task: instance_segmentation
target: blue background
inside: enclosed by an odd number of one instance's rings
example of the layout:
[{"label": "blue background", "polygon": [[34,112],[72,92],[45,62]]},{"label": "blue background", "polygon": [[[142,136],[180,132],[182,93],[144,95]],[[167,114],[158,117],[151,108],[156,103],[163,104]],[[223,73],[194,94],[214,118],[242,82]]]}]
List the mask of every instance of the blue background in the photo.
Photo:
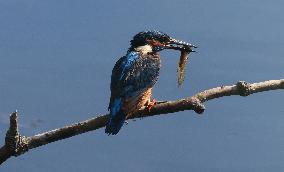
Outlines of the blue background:
[{"label": "blue background", "polygon": [[[27,0],[0,0],[0,142],[3,143],[8,124],[8,114],[16,109],[20,112],[21,134],[32,135],[106,113],[110,93],[109,89],[111,70],[116,60],[125,54],[133,35],[145,29],[154,28],[165,32],[175,38],[191,42],[199,45],[198,54],[192,54],[187,70],[186,80],[182,88],[177,89],[177,66],[179,53],[175,51],[162,52],[162,69],[159,80],[154,91],[155,98],[159,100],[172,100],[192,95],[202,90],[222,85],[231,85],[240,80],[251,82],[283,78],[284,20],[284,1],[278,0],[271,1],[257,0],[238,1],[230,0],[205,0],[123,1],[86,0],[82,1],[68,0],[55,1]],[[244,98],[235,96],[218,99],[206,103],[207,111],[201,116],[189,111],[137,120],[124,127],[116,137],[108,137],[102,129],[34,149],[19,157],[10,159],[0,167],[1,172],[31,171],[29,172],[94,171],[193,171],[209,172],[242,171],[258,172],[267,171],[284,171],[284,121],[283,90],[261,93]]]}]

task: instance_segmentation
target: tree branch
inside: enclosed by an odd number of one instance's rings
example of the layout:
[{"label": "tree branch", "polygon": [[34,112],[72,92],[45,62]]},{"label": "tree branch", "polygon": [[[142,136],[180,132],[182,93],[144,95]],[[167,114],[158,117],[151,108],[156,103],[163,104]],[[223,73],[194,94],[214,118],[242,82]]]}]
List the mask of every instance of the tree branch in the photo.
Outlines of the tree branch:
[{"label": "tree branch", "polygon": [[[33,136],[27,137],[20,135],[18,129],[18,121],[17,119],[18,115],[17,110],[10,115],[10,127],[6,134],[5,141],[5,145],[0,148],[0,165],[12,156],[18,156],[26,152],[30,149],[42,146],[46,144],[71,137],[80,134],[98,129],[103,127],[106,125],[109,118],[109,114],[103,115],[98,116],[94,118],[67,126],[42,133]],[[280,80],[272,80],[250,84],[244,81],[239,81],[236,85],[228,86],[224,86],[218,87],[203,91],[191,97],[186,98],[173,101],[168,101],[160,102],[152,107],[150,111],[145,107],[141,109],[134,114],[129,119],[139,118],[165,114],[177,112],[187,110],[193,110],[199,114],[204,113],[205,107],[202,103],[207,101],[225,96],[238,95],[243,96],[247,96],[251,94],[266,91],[280,89],[284,89],[284,79]]]}]

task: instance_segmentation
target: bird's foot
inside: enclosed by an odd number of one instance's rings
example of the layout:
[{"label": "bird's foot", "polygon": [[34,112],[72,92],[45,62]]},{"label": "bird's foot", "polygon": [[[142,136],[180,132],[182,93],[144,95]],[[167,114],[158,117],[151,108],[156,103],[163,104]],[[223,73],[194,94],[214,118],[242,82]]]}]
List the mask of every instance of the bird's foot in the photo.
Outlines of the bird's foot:
[{"label": "bird's foot", "polygon": [[147,103],[146,108],[148,109],[149,113],[150,111],[154,105],[158,104],[157,103],[156,99],[151,99],[153,100],[149,100]]}]

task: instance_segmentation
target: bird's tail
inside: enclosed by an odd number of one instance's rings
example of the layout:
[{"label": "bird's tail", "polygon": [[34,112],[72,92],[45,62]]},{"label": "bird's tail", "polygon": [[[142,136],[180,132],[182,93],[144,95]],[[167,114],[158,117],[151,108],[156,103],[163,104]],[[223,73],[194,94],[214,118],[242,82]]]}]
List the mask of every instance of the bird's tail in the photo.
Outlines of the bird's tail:
[{"label": "bird's tail", "polygon": [[126,118],[126,114],[122,111],[122,103],[121,98],[118,98],[117,100],[116,98],[113,104],[110,108],[110,116],[107,126],[106,124],[105,133],[106,133],[110,135],[116,135],[120,130],[124,123]]}]

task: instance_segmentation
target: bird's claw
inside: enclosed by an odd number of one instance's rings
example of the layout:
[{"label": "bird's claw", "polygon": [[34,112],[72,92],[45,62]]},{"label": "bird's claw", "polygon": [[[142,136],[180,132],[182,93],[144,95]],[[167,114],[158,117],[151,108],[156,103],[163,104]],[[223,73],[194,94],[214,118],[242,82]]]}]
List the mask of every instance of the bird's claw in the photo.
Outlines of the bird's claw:
[{"label": "bird's claw", "polygon": [[157,104],[157,101],[154,99],[150,100],[152,101],[148,101],[146,108],[147,108],[149,112],[150,112],[153,106]]}]

